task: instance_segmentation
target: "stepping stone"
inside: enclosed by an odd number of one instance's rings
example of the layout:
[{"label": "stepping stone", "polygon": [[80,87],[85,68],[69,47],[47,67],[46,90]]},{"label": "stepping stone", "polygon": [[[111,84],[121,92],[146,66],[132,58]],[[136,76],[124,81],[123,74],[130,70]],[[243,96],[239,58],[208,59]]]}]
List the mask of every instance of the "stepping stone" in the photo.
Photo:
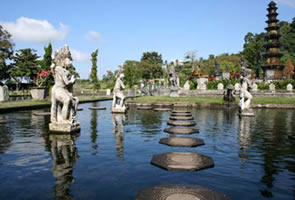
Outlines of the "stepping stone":
[{"label": "stepping stone", "polygon": [[169,108],[154,108],[154,111],[171,111],[171,109]]},{"label": "stepping stone", "polygon": [[173,103],[157,103],[153,104],[155,107],[172,107],[173,105]]},{"label": "stepping stone", "polygon": [[151,107],[152,105],[152,103],[136,103],[136,104],[139,108],[140,106],[143,107]]},{"label": "stepping stone", "polygon": [[172,116],[168,119],[173,120],[193,120],[193,117],[191,116]]},{"label": "stepping stone", "polygon": [[179,126],[192,126],[196,125],[196,122],[194,121],[171,121],[171,120],[167,122],[168,125]]},{"label": "stepping stone", "polygon": [[195,171],[208,168],[214,167],[214,163],[211,157],[206,156],[201,154],[190,152],[171,152],[169,153],[153,155],[151,163],[152,164],[169,171]]},{"label": "stepping stone", "polygon": [[136,109],[141,110],[152,110],[154,108],[150,107],[139,107]]},{"label": "stepping stone", "polygon": [[171,116],[192,116],[192,114],[190,113],[172,113]]},{"label": "stepping stone", "polygon": [[174,137],[175,136],[171,137],[165,138],[160,139],[159,143],[169,145],[167,146],[182,147],[195,147],[199,146],[204,145],[204,141],[201,139],[186,137]]},{"label": "stepping stone", "polygon": [[221,193],[205,188],[199,186],[195,187],[191,187],[179,185],[158,185],[160,186],[155,186],[151,188],[147,188],[140,191],[138,193],[136,197],[136,200],[231,200],[231,198],[225,194]]},{"label": "stepping stone", "polygon": [[0,124],[11,123],[13,121],[4,120],[0,120]]},{"label": "stepping stone", "polygon": [[82,108],[78,108],[77,111],[82,111],[84,109]]},{"label": "stepping stone", "polygon": [[49,112],[33,112],[33,115],[38,116],[49,116],[52,114]]},{"label": "stepping stone", "polygon": [[172,134],[180,134],[187,135],[192,134],[199,133],[199,130],[194,128],[181,128],[175,127],[172,127],[164,129],[164,133],[165,132]]},{"label": "stepping stone", "polygon": [[106,110],[106,107],[89,107],[89,109],[94,110]]},{"label": "stepping stone", "polygon": [[182,108],[187,107],[192,107],[193,104],[191,103],[175,103],[174,102],[173,107],[178,107]]},{"label": "stepping stone", "polygon": [[172,113],[187,113],[191,114],[191,111],[185,110],[172,110]]}]

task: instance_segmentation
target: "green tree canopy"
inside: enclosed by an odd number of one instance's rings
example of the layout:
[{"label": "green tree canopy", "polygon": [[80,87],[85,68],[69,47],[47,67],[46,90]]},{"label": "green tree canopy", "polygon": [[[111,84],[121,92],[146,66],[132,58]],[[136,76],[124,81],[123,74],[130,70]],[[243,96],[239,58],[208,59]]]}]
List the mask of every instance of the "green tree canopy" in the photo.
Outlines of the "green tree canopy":
[{"label": "green tree canopy", "polygon": [[13,47],[14,45],[10,39],[11,37],[11,36],[0,24],[0,80],[8,79],[10,75],[9,71],[10,73],[9,67],[6,63],[7,58],[8,59],[11,59],[11,57],[13,53]]},{"label": "green tree canopy", "polygon": [[162,65],[163,65],[162,55],[157,53],[158,52],[144,52],[141,59],[140,64],[140,66],[142,74],[142,78],[148,80],[146,79],[151,79],[158,78],[162,77],[163,73]]},{"label": "green tree canopy", "polygon": [[36,50],[28,48],[24,49],[21,49],[16,51],[15,55],[13,57],[13,61],[11,71],[11,75],[16,82],[19,83],[25,78],[28,82],[32,82],[36,77],[37,75],[41,70],[38,59],[40,57],[36,54]]},{"label": "green tree canopy", "polygon": [[43,60],[41,62],[41,68],[45,70],[50,70],[50,67],[52,63],[52,46],[50,42],[47,47],[45,45],[44,50],[45,52],[43,56]]},{"label": "green tree canopy", "polygon": [[124,81],[129,88],[130,86],[130,88],[136,84],[139,83],[140,79],[142,78],[142,74],[143,72],[140,67],[140,62],[131,60],[126,60],[123,66],[124,72]]},{"label": "green tree canopy", "polygon": [[90,79],[93,84],[97,84],[98,83],[97,70],[97,63],[98,49],[92,53],[91,56],[92,67],[90,75]]}]

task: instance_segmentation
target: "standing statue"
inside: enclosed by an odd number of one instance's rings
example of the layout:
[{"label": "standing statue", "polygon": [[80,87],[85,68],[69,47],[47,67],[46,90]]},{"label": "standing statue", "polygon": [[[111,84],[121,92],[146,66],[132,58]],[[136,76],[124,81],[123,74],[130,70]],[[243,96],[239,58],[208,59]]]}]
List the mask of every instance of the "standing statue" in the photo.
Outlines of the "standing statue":
[{"label": "standing statue", "polygon": [[117,113],[125,113],[126,109],[125,104],[125,98],[124,92],[125,86],[123,82],[124,75],[122,71],[120,71],[117,77],[114,89],[113,101],[112,104],[112,112]]},{"label": "standing statue", "polygon": [[251,74],[251,70],[247,68],[246,63],[247,62],[242,61],[242,65],[241,82],[240,96],[239,109],[239,115],[242,116],[254,116],[254,114],[250,107],[251,100],[253,97],[249,91],[250,91],[252,83],[251,84],[250,78]]},{"label": "standing statue", "polygon": [[174,65],[171,65],[169,68],[169,75],[170,79],[171,87],[175,87],[178,88],[179,86],[178,76],[175,71]]},{"label": "standing statue", "polygon": [[78,98],[73,96],[73,85],[75,82],[75,78],[68,69],[72,66],[71,54],[70,53],[69,48],[66,44],[61,50],[55,52],[54,62],[51,66],[51,68],[54,78],[55,83],[52,89],[51,100],[51,122],[49,125],[49,130],[53,132],[66,132],[68,133],[80,130],[80,125],[76,118],[76,114],[78,103],[79,102]]}]

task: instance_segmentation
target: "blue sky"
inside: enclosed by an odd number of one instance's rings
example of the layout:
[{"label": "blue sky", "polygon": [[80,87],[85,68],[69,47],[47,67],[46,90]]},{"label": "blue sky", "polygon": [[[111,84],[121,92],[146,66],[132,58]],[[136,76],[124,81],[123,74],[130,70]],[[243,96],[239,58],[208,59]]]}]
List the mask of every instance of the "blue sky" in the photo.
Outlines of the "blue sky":
[{"label": "blue sky", "polygon": [[[88,78],[91,69],[90,54],[99,48],[98,65],[98,72],[100,79],[107,69],[114,71],[126,60],[140,60],[142,53],[149,51],[156,51],[162,54],[164,60],[183,59],[186,52],[191,51],[197,51],[197,57],[207,58],[209,54],[236,53],[242,50],[244,36],[248,32],[259,33],[264,31],[266,18],[266,10],[269,0],[150,0],[146,1],[140,0],[58,0],[43,1],[39,0],[9,0],[1,3],[0,22],[14,36],[15,49],[26,48],[33,48],[37,50],[39,55],[43,56],[44,52],[43,48],[51,40],[54,50],[61,48],[64,44],[68,44],[73,55],[75,65],[82,78]],[[279,20],[291,21],[295,14],[295,0],[277,0],[279,16]]]}]

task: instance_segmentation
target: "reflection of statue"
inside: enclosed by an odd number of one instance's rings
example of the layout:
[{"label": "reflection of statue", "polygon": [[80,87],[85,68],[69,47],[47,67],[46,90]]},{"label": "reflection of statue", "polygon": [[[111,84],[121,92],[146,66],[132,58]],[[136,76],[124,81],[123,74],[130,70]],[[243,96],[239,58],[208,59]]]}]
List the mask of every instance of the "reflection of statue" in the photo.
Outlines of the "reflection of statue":
[{"label": "reflection of statue", "polygon": [[72,199],[70,192],[70,185],[74,182],[73,171],[73,164],[77,161],[78,157],[78,152],[75,143],[77,136],[72,135],[68,134],[50,134],[49,139],[51,148],[50,150],[52,154],[53,160],[53,165],[52,169],[54,177],[56,178],[55,183],[55,199]]},{"label": "reflection of statue", "polygon": [[123,151],[124,147],[123,144],[124,140],[123,131],[123,125],[125,121],[125,115],[123,114],[112,114],[113,129],[113,133],[115,137],[116,147],[117,152],[118,152],[117,156],[122,159],[123,159]]},{"label": "reflection of statue", "polygon": [[234,102],[235,101],[235,97],[233,93],[234,89],[233,85],[231,84],[227,87],[226,91],[224,91],[223,97],[224,101],[230,102]]},{"label": "reflection of statue", "polygon": [[71,67],[72,63],[70,56],[70,52],[68,46],[64,46],[64,48],[60,50],[55,52],[55,56],[54,60],[55,64],[52,64],[51,68],[54,76],[55,83],[52,89],[51,100],[52,105],[51,106],[51,118],[50,131],[61,132],[70,132],[75,131],[80,129],[80,125],[75,119],[77,107],[79,101],[77,97],[73,97],[72,91],[73,89],[73,85],[75,82],[75,78],[68,70],[69,67]]},{"label": "reflection of statue", "polygon": [[246,68],[245,64],[247,63],[243,62],[242,63],[242,67],[241,82],[240,97],[239,108],[240,106],[239,112],[241,116],[253,116],[254,114],[252,110],[250,108],[251,99],[253,98],[250,92],[251,84],[252,84],[249,78],[251,74],[251,70]]},{"label": "reflection of statue", "polygon": [[115,84],[114,91],[112,106],[112,112],[120,113],[124,113],[126,111],[125,102],[125,97],[124,92],[125,86],[123,82],[124,75],[121,71],[118,76]]}]

